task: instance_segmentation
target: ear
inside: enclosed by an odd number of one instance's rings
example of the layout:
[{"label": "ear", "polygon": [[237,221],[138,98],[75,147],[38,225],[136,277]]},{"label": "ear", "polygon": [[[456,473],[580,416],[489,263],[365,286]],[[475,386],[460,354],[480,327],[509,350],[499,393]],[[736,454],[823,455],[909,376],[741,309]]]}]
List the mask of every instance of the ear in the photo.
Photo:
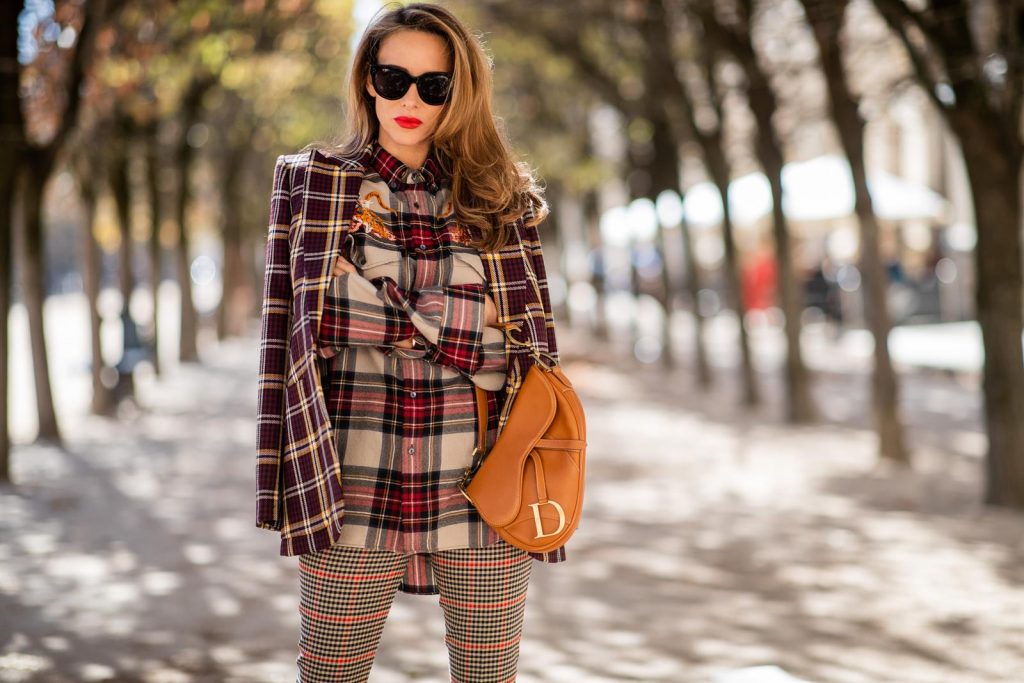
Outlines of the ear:
[{"label": "ear", "polygon": [[367,73],[365,85],[365,89],[371,98],[376,98],[377,95],[373,87],[372,82],[371,76]]}]

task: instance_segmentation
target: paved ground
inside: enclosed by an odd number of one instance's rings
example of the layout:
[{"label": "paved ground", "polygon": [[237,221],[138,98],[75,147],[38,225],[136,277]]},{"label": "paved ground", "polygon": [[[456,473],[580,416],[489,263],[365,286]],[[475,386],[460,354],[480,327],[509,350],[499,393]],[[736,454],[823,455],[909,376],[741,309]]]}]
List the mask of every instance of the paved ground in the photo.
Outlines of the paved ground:
[{"label": "paved ground", "polygon": [[[875,468],[872,436],[863,414],[864,376],[831,359],[811,343],[811,363],[820,367],[815,392],[827,420],[810,428],[782,426],[774,371],[763,375],[767,407],[749,415],[736,410],[732,370],[719,366],[717,387],[705,395],[694,390],[690,373],[622,362],[615,349],[589,346],[566,329],[560,338],[567,368],[587,407],[589,438],[586,514],[563,565],[534,564],[521,655],[520,681],[574,683],[625,681],[719,683],[729,671],[771,663],[799,678],[820,683],[1020,683],[1024,676],[1024,516],[981,508],[977,378],[907,373],[904,395],[918,470],[904,473]],[[292,682],[298,624],[296,559],[277,555],[277,535],[252,526],[256,342],[251,337],[204,348],[204,365],[172,367],[163,379],[140,381],[141,409],[116,422],[64,411],[68,450],[21,443],[14,452],[14,486],[0,488],[0,681],[251,682]],[[399,594],[385,631],[371,682],[447,681],[442,617],[436,598]]]}]

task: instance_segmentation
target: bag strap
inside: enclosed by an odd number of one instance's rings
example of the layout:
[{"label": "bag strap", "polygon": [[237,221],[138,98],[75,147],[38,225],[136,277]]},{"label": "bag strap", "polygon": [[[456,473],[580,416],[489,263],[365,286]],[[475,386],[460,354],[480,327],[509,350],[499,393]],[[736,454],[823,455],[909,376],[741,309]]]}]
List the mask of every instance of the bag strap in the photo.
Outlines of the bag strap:
[{"label": "bag strap", "polygon": [[477,451],[481,453],[484,451],[486,444],[486,434],[488,418],[488,399],[485,390],[476,385],[476,398],[478,421],[478,438]]},{"label": "bag strap", "polygon": [[[460,481],[460,488],[468,484],[483,458],[486,448],[486,436],[488,424],[488,398],[485,390],[478,386],[474,385],[476,394],[478,438],[477,445],[473,451],[470,464],[466,469]],[[530,344],[515,340],[510,336],[506,336],[510,341],[517,345],[531,346],[531,355],[535,358],[535,363],[548,372],[558,365],[555,358],[549,353],[536,349]],[[546,356],[549,361],[545,362],[541,356]]]},{"label": "bag strap", "polygon": [[475,386],[477,408],[478,442],[472,453],[470,463],[465,469],[458,483],[460,489],[463,493],[479,467],[485,451],[486,440],[488,404],[486,392],[479,386]]}]

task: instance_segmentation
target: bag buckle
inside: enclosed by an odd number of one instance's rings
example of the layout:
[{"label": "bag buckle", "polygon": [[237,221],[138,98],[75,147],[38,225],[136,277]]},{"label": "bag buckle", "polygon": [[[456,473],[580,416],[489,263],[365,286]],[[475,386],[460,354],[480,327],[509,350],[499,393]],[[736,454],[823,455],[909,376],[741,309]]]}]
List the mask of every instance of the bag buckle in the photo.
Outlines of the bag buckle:
[{"label": "bag buckle", "polygon": [[468,495],[466,495],[466,488],[472,480],[478,468],[480,452],[479,446],[475,446],[472,452],[470,465],[464,468],[464,472],[456,484],[460,490],[469,499]]}]

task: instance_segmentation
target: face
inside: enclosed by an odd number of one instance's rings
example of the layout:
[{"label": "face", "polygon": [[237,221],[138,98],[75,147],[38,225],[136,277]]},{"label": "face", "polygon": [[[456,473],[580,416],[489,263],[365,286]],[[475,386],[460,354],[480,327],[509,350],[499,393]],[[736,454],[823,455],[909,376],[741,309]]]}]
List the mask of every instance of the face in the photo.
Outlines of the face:
[{"label": "face", "polygon": [[[368,74],[366,86],[367,91],[374,98],[375,110],[379,123],[379,140],[381,145],[404,162],[418,165],[425,159],[442,112],[445,105],[430,105],[421,101],[416,83],[411,85],[403,97],[397,100],[389,100],[377,94]],[[391,34],[380,45],[377,63],[402,67],[415,77],[427,72],[452,72],[443,40],[439,36],[421,31],[402,30]]]}]

